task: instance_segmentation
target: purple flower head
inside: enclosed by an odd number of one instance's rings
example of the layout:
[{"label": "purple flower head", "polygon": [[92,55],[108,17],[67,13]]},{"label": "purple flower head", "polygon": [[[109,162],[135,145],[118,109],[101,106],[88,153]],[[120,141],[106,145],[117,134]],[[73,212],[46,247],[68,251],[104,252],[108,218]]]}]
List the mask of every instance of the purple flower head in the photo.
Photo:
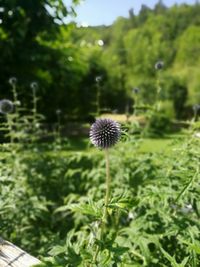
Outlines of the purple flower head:
[{"label": "purple flower head", "polygon": [[140,89],[136,87],[132,89],[132,91],[134,94],[138,94],[140,90]]},{"label": "purple flower head", "polygon": [[163,68],[164,66],[164,62],[162,61],[158,61],[157,63],[156,61],[155,68],[157,70],[159,70]]},{"label": "purple flower head", "polygon": [[93,145],[100,148],[104,149],[109,148],[115,145],[118,141],[120,137],[121,133],[120,124],[111,119],[97,119],[95,123],[93,124],[92,124],[89,135],[90,135],[90,139]]}]

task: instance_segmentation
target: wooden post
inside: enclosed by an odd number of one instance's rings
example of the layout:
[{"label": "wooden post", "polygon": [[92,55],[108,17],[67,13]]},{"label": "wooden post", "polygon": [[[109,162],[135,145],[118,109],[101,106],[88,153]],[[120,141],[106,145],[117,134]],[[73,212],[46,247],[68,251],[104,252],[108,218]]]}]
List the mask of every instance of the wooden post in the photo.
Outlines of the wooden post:
[{"label": "wooden post", "polygon": [[0,238],[0,267],[30,267],[37,264],[41,263],[38,259],[30,255],[16,246],[11,243]]}]

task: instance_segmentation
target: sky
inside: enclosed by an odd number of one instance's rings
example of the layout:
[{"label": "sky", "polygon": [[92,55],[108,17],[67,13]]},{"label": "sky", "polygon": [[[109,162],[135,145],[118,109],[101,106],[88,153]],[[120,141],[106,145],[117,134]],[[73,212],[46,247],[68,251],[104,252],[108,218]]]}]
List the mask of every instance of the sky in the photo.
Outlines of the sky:
[{"label": "sky", "polygon": [[[80,4],[76,8],[77,17],[74,19],[78,23],[86,26],[89,25],[93,26],[100,25],[109,25],[113,23],[118,16],[128,17],[128,12],[132,7],[136,15],[139,12],[141,5],[144,4],[151,8],[159,1],[157,0],[142,0],[144,1],[136,0],[82,0]],[[170,6],[176,3],[178,4],[182,3],[193,4],[197,1],[195,0],[163,0],[163,2],[166,6]],[[64,0],[67,6],[72,2],[69,0]]]}]

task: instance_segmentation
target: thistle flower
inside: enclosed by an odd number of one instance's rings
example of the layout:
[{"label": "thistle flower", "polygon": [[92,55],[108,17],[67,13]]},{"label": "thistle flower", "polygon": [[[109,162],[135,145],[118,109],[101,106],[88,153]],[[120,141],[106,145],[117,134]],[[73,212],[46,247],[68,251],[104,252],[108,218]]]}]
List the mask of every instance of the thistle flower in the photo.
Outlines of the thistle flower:
[{"label": "thistle flower", "polygon": [[5,99],[4,99],[0,101],[0,113],[5,114],[7,114],[13,112],[14,108],[14,105],[12,101]]},{"label": "thistle flower", "polygon": [[36,91],[38,87],[38,83],[34,81],[34,83],[33,81],[30,85],[31,89],[35,91],[35,89]]},{"label": "thistle flower", "polygon": [[119,139],[121,134],[120,125],[116,122],[114,120],[108,119],[97,119],[95,123],[93,124],[92,124],[89,135],[90,135],[90,139],[93,145],[97,147],[105,149],[113,146],[117,143]]},{"label": "thistle flower", "polygon": [[194,106],[192,107],[195,114],[196,113],[200,110],[200,105],[198,104],[194,104],[196,105],[192,105]]},{"label": "thistle flower", "polygon": [[99,83],[102,81],[102,76],[97,76],[95,79],[96,82]]},{"label": "thistle flower", "polygon": [[140,90],[138,89],[140,88],[133,88],[132,91],[134,94],[138,94]]},{"label": "thistle flower", "polygon": [[11,86],[15,86],[17,82],[17,81],[16,77],[12,77],[8,80],[10,81],[8,81]]},{"label": "thistle flower", "polygon": [[156,61],[155,68],[157,70],[159,70],[163,68],[164,66],[164,62],[162,61],[158,61],[157,63]]}]

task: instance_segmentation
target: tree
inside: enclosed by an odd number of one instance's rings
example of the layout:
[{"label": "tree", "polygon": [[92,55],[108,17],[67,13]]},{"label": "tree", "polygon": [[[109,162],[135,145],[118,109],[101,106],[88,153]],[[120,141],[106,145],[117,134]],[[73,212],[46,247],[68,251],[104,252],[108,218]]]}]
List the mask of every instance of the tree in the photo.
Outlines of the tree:
[{"label": "tree", "polygon": [[[9,90],[8,80],[11,76],[15,76],[18,80],[20,91],[23,95],[30,90],[30,83],[34,80],[38,81],[44,92],[52,90],[52,88],[63,88],[62,72],[66,74],[69,69],[64,63],[66,52],[61,51],[61,47],[57,46],[55,40],[59,40],[61,25],[65,17],[73,12],[67,9],[62,0],[31,0],[27,1],[21,0],[0,0],[1,13],[0,14],[0,35],[1,39],[0,48],[0,89],[3,96],[9,96],[8,92]],[[49,93],[46,101],[50,100],[51,93]],[[73,0],[72,5],[78,2],[77,0]]]},{"label": "tree", "polygon": [[188,95],[188,90],[184,82],[180,81],[180,79],[173,77],[168,77],[168,83],[167,85],[170,99],[172,100],[176,116],[177,119],[182,119],[185,117],[185,113],[184,111]]}]

